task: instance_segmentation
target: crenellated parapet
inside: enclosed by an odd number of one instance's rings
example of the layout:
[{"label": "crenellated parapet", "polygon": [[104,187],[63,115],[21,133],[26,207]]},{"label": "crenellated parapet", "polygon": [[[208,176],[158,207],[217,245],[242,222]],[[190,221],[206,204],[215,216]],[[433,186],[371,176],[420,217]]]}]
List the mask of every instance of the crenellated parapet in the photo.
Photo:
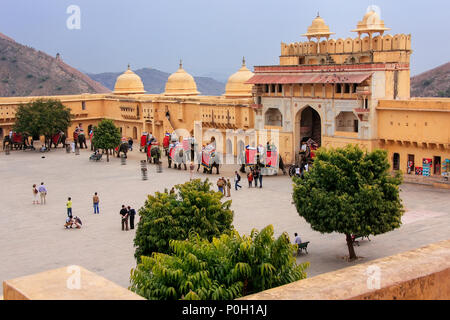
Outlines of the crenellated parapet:
[{"label": "crenellated parapet", "polygon": [[[297,42],[288,44],[283,42],[281,44],[281,56],[299,56],[323,54],[337,54],[356,53],[376,51],[411,51],[411,35],[399,34],[393,36],[388,34],[383,36],[379,35],[371,39],[367,36],[362,38],[346,38],[323,40],[318,43],[314,41]],[[372,41],[372,47],[370,44]]]}]

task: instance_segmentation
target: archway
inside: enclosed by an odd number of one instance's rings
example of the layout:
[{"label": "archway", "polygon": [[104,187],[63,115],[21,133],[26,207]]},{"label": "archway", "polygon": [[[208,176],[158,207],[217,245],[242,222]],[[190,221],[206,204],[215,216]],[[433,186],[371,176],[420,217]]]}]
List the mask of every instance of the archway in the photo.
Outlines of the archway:
[{"label": "archway", "polygon": [[322,142],[321,139],[322,131],[321,118],[319,113],[310,106],[306,106],[306,107],[298,111],[295,120],[295,153],[298,154],[300,147],[302,141],[306,141],[310,139],[314,140],[320,148]]},{"label": "archway", "polygon": [[3,137],[3,128],[0,128],[0,139],[4,138]]},{"label": "archway", "polygon": [[265,116],[265,125],[270,126],[277,126],[281,127],[283,119],[282,118],[282,114],[279,109],[275,108],[270,108],[266,111]]},{"label": "archway", "polygon": [[300,141],[304,140],[306,141],[310,138],[316,142],[320,148],[321,142],[321,121],[319,113],[312,108],[308,106],[301,112],[300,117]]},{"label": "archway", "polygon": [[133,139],[135,139],[136,140],[138,136],[137,127],[133,127]]}]

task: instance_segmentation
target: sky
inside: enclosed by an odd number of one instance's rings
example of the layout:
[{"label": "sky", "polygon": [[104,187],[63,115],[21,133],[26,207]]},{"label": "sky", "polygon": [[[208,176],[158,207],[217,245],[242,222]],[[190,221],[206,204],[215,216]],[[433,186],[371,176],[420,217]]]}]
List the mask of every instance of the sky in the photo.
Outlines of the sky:
[{"label": "sky", "polygon": [[[165,0],[0,0],[0,31],[20,43],[45,52],[53,56],[59,53],[65,62],[82,71],[92,73],[124,71],[129,63],[132,69],[148,67],[167,72],[175,72],[181,58],[185,70],[194,75],[228,76],[239,69],[244,55],[250,70],[255,65],[278,65],[281,41],[288,43],[307,40],[302,35],[318,13],[336,34],[332,38],[356,37],[355,33],[350,32],[362,18],[370,5],[378,6],[386,26],[391,28],[390,34],[404,33],[412,35],[411,75],[415,75],[450,61],[450,43],[447,38],[450,27],[448,16],[450,0],[347,0],[343,1],[325,0]],[[74,4],[80,8],[79,28],[68,28],[67,23],[68,18],[76,27],[76,21],[70,18],[73,12],[67,13],[67,8]]]}]

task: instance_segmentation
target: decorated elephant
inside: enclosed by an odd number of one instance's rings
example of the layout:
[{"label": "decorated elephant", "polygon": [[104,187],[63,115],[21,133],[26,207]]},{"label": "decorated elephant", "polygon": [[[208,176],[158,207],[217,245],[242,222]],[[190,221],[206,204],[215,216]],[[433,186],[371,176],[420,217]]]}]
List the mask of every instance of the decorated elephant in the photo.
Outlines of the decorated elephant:
[{"label": "decorated elephant", "polygon": [[221,163],[220,158],[221,160],[221,154],[215,151],[215,148],[211,145],[209,145],[204,148],[203,149],[201,155],[201,164],[203,167],[203,173],[205,173],[212,174],[213,168],[216,168],[216,174],[219,174],[219,170]]},{"label": "decorated elephant", "polygon": [[117,157],[121,157],[120,156],[121,151],[124,155],[124,158],[127,158],[128,146],[128,142],[125,141],[125,142],[122,141],[120,145],[117,148],[116,146],[115,152],[117,152]]},{"label": "decorated elephant", "polygon": [[182,144],[178,142],[170,145],[168,153],[168,167],[171,168],[172,163],[174,164],[174,168],[180,170],[181,168],[182,163],[183,165],[185,170],[187,170],[187,165],[189,153],[184,150]]},{"label": "decorated elephant", "polygon": [[62,144],[63,149],[66,145],[65,140],[66,142],[66,137],[64,133],[65,132],[61,132],[57,134],[56,134],[51,137],[50,147],[54,146],[56,149],[61,142]]},{"label": "decorated elephant", "polygon": [[147,146],[147,161],[151,163],[153,159],[153,163],[155,164],[159,164],[160,163],[161,155],[161,150],[158,144],[156,143],[154,143]]}]

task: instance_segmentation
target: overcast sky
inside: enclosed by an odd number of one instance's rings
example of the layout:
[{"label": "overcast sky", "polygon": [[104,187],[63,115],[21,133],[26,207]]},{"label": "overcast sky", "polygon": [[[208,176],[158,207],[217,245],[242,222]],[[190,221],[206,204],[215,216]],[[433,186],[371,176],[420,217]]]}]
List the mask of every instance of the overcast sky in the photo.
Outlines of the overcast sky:
[{"label": "overcast sky", "polygon": [[[414,75],[450,61],[450,41],[448,41],[450,0],[347,0],[343,1],[329,0],[183,0],[0,0],[0,31],[18,42],[55,55],[58,51],[67,63],[86,72],[124,71],[130,62],[132,69],[150,67],[169,72],[177,71],[179,59],[183,59],[184,68],[193,75],[222,74],[228,75],[240,67],[242,56],[246,56],[247,66],[278,64],[281,42],[305,41],[302,35],[319,12],[335,34],[333,38],[356,36],[351,31],[363,17],[369,5],[377,5],[381,10],[381,16],[387,27],[391,28],[390,34],[403,33],[412,35],[412,50],[411,68]],[[66,23],[70,15],[66,12],[69,5],[78,5],[81,11],[80,29],[69,29]]]}]

